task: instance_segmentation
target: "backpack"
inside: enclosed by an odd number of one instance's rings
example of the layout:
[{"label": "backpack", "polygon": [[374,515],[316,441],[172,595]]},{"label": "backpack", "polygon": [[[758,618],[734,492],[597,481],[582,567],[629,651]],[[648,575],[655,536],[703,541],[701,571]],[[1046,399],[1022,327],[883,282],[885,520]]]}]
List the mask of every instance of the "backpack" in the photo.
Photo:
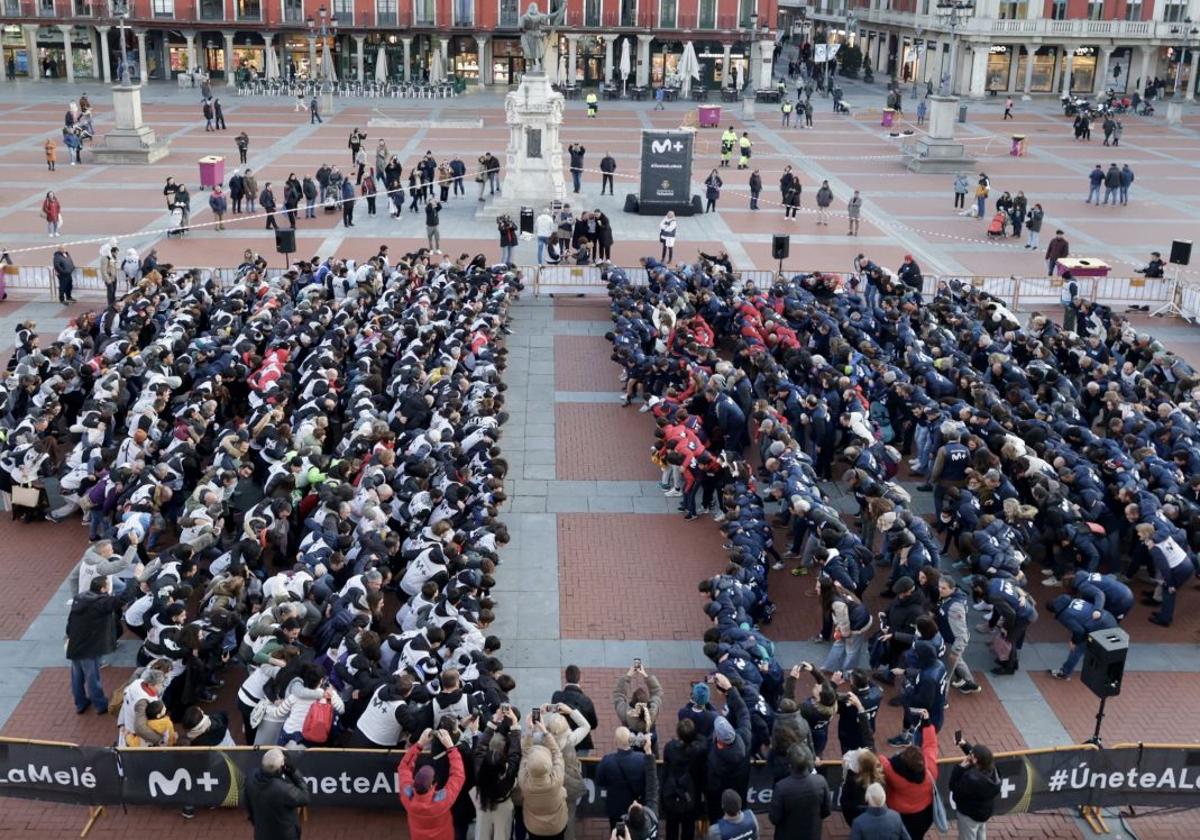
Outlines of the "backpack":
[{"label": "backpack", "polygon": [[311,704],[306,714],[301,733],[305,742],[313,744],[325,744],[329,739],[332,731],[334,715],[333,708],[329,701],[323,698]]},{"label": "backpack", "polygon": [[664,811],[667,815],[676,816],[685,816],[692,813],[696,804],[696,794],[693,779],[687,764],[668,766],[664,776],[661,797]]}]

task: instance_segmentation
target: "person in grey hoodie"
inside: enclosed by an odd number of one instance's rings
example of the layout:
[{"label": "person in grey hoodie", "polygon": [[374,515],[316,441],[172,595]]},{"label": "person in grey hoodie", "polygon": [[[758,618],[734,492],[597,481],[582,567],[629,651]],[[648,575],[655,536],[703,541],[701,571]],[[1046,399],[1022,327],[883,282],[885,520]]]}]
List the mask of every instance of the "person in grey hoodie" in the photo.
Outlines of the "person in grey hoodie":
[{"label": "person in grey hoodie", "polygon": [[100,540],[88,548],[69,576],[69,586],[72,597],[77,597],[81,591],[87,591],[94,578],[103,576],[109,579],[111,593],[119,598],[126,588],[127,580],[135,575],[135,568],[139,563],[137,553],[138,540],[137,531],[130,531],[127,537],[129,544],[124,553],[119,556],[115,554],[115,548],[112,540]]},{"label": "person in grey hoodie", "polygon": [[955,209],[965,209],[965,198],[968,190],[969,184],[967,177],[963,173],[959,173],[956,177],[953,184],[954,198],[954,205]]}]

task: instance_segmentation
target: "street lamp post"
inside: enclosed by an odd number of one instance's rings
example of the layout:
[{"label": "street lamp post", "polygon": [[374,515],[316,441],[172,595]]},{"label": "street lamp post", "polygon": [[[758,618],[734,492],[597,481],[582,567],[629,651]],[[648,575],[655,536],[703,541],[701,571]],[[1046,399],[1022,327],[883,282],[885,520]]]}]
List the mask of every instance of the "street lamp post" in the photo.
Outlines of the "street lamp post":
[{"label": "street lamp post", "polygon": [[126,34],[126,24],[129,14],[129,0],[110,0],[110,14],[117,19],[120,44],[120,64],[119,85],[127,87],[132,86],[128,57]]},{"label": "street lamp post", "polygon": [[[331,35],[336,40],[339,22],[336,17],[331,17],[326,7],[322,4],[318,11],[319,21],[315,21],[310,15],[306,21],[310,33],[315,33],[320,40],[322,48],[322,64],[328,61],[330,70],[333,66],[333,59],[329,53],[330,47],[329,39]],[[331,111],[333,106],[332,98],[333,90],[331,79],[323,66],[321,76],[321,84],[322,110],[326,112]],[[316,69],[310,68],[310,72]]]},{"label": "street lamp post", "polygon": [[[1173,26],[1170,30],[1172,34],[1180,37],[1182,45],[1177,60],[1177,68],[1176,77],[1173,89],[1175,98],[1179,98],[1182,88],[1182,69],[1189,47],[1190,42],[1200,33],[1200,28],[1191,25],[1192,19],[1188,18],[1183,22],[1191,28]],[[1195,80],[1193,79],[1188,83],[1195,84]]]},{"label": "street lamp post", "polygon": [[758,29],[757,25],[758,17],[757,11],[753,11],[750,16],[750,25],[748,29],[748,46],[743,57],[745,68],[743,83],[743,92],[754,90],[756,86],[753,80],[755,70],[754,53],[758,36]]},{"label": "street lamp post", "polygon": [[936,8],[938,16],[948,27],[950,31],[950,67],[948,78],[941,79],[939,85],[939,94],[947,96],[954,96],[954,84],[957,73],[957,30],[967,19],[974,10],[974,3],[969,0],[939,0]]}]

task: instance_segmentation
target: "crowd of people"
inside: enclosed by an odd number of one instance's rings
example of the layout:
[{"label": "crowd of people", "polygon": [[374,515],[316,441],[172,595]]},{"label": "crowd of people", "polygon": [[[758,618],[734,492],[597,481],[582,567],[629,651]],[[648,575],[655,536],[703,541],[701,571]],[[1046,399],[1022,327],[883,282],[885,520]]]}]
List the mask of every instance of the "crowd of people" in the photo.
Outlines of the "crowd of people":
[{"label": "crowd of people", "polygon": [[[997,677],[1016,672],[1028,626],[1048,614],[1070,632],[1070,651],[1054,677],[1070,679],[1089,631],[1118,625],[1135,608],[1132,587],[1141,577],[1152,623],[1170,625],[1179,591],[1194,577],[1200,537],[1199,377],[1191,366],[1099,304],[1076,297],[1070,331],[1039,312],[1022,323],[998,301],[973,288],[942,283],[931,299],[922,298],[919,269],[891,273],[860,256],[857,276],[796,275],[763,289],[741,284],[727,268],[708,259],[672,266],[647,258],[648,284],[635,285],[618,269],[609,270],[615,360],[621,365],[625,403],[639,397],[656,422],[653,457],[662,470],[662,487],[689,521],[710,513],[725,535],[731,563],[721,573],[700,583],[712,627],[705,633],[705,654],[747,698],[749,751],[773,753],[799,710],[817,757],[825,753],[834,716],[849,781],[879,773],[911,836],[922,837],[932,813],[928,789],[912,798],[899,791],[922,778],[933,740],[921,730],[943,728],[949,688],[968,695],[981,690],[963,656],[973,631],[988,635]],[[821,600],[821,640],[831,645],[826,661],[784,669],[763,630],[777,610],[769,595],[770,576],[791,566],[791,575],[815,575]],[[903,751],[890,761],[871,752],[880,691],[872,682],[899,688],[891,702],[904,710],[902,729],[888,741]],[[934,502],[932,523],[913,512],[911,494],[896,481],[908,455],[907,469]],[[843,480],[859,508],[850,524],[834,508],[821,482]],[[877,573],[885,575],[883,610],[873,611],[867,590]],[[1029,580],[1064,592],[1038,609]],[[795,682],[812,674],[812,697],[796,705]]]}]

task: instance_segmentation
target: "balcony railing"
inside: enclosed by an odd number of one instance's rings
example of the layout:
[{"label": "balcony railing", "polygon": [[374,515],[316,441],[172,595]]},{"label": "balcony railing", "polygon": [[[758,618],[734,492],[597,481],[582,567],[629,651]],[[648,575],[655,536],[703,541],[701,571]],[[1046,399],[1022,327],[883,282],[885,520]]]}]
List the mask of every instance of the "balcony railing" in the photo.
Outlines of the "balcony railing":
[{"label": "balcony railing", "polygon": [[[1001,35],[1027,37],[1161,39],[1171,42],[1170,23],[1159,21],[1016,19],[1006,19],[973,17],[968,19],[957,29],[963,35]],[[949,26],[936,15],[925,15],[886,9],[863,9],[856,10],[856,15],[861,23],[875,23],[910,28],[918,28],[936,34],[949,33]],[[844,12],[840,7],[827,12],[815,11],[812,17],[833,21],[844,21]]]}]

